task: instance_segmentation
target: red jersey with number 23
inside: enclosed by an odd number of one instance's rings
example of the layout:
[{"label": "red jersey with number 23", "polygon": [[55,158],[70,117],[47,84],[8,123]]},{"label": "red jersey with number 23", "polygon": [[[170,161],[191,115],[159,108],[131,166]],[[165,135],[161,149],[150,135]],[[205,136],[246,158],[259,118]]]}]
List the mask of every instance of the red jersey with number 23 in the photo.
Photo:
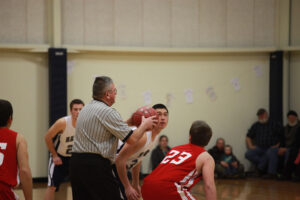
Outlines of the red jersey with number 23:
[{"label": "red jersey with number 23", "polygon": [[172,148],[163,160],[155,170],[149,175],[144,179],[144,183],[142,187],[142,195],[144,200],[158,200],[162,199],[167,200],[175,200],[180,199],[191,200],[196,199],[189,192],[192,187],[200,180],[201,176],[196,169],[196,160],[199,155],[205,151],[205,149],[199,146],[191,144],[187,144]]},{"label": "red jersey with number 23", "polygon": [[13,187],[17,185],[17,152],[16,143],[17,133],[7,128],[0,128],[0,182],[10,187]]}]

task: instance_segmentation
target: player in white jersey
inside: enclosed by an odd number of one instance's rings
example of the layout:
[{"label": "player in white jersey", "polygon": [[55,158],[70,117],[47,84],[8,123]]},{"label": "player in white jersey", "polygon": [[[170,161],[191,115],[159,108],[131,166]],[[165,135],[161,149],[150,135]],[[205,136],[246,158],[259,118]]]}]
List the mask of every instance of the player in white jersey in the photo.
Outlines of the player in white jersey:
[{"label": "player in white jersey", "polygon": [[70,104],[70,115],[59,119],[52,125],[45,136],[45,141],[48,148],[50,152],[50,156],[48,170],[48,186],[45,193],[44,200],[54,200],[54,193],[58,190],[59,186],[69,175],[69,161],[73,144],[74,137],[77,118],[81,109],[83,108],[84,104],[80,99],[73,99]]},{"label": "player in white jersey", "polygon": [[[125,190],[125,194],[122,194],[124,199],[135,200],[139,199],[141,196],[139,181],[139,177],[141,162],[144,157],[151,151],[156,144],[158,140],[158,136],[161,131],[166,127],[168,123],[169,115],[168,110],[166,106],[162,104],[157,104],[153,106],[158,114],[158,124],[155,128],[150,131],[147,131],[143,136],[136,144],[132,145],[125,143],[121,148],[116,158],[116,166],[119,178]],[[132,170],[132,183],[131,185],[127,175],[127,170]]]}]

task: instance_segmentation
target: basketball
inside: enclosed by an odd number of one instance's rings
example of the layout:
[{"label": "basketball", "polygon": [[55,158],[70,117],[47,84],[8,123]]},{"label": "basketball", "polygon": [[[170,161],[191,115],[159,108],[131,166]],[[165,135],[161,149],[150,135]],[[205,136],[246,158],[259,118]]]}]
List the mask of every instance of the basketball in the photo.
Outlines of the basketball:
[{"label": "basketball", "polygon": [[157,116],[157,112],[151,107],[144,106],[139,108],[132,114],[131,120],[132,118],[132,123],[133,125],[138,127],[141,124],[142,120],[142,116],[144,116],[146,118],[153,116]]}]

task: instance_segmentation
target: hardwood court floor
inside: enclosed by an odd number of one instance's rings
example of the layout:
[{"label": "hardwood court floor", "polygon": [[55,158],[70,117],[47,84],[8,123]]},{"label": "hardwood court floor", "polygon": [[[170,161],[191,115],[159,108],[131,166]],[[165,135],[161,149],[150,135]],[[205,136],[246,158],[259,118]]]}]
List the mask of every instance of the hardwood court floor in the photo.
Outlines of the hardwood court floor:
[{"label": "hardwood court floor", "polygon": [[[253,179],[244,179],[242,180],[216,180],[217,193],[218,199],[227,200],[300,200],[300,182],[297,183],[293,182],[271,180]],[[72,196],[71,191],[70,184],[66,183],[61,186],[60,191],[56,195],[56,200],[72,200]],[[45,192],[46,187],[46,183],[40,184],[34,184],[33,199],[36,200],[42,200]],[[203,188],[203,183],[199,182],[192,190],[192,194],[198,199],[205,199],[205,196]],[[20,197],[21,200],[24,199],[23,196],[22,191],[18,189],[16,192]]]}]

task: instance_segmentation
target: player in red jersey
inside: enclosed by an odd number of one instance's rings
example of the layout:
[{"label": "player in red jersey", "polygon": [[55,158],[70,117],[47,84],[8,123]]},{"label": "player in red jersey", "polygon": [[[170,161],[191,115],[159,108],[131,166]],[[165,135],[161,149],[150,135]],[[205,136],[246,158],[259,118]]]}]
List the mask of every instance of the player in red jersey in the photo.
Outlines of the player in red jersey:
[{"label": "player in red jersey", "polygon": [[142,194],[143,200],[195,200],[196,198],[188,191],[202,178],[204,182],[204,188],[206,195],[206,199],[211,200],[216,200],[216,189],[214,181],[214,168],[215,164],[213,158],[208,154],[204,148],[208,143],[212,135],[211,127],[202,121],[195,121],[192,125],[190,129],[189,139],[190,143],[172,148],[157,168],[149,175],[144,179],[144,183],[142,187]]},{"label": "player in red jersey", "polygon": [[28,161],[27,143],[23,136],[9,129],[12,123],[12,119],[13,111],[11,103],[5,100],[0,99],[0,200],[16,200],[17,198],[16,194],[12,190],[13,187],[17,186],[18,182],[18,170],[19,172],[19,176],[25,199],[26,200],[32,200],[32,177]]}]

